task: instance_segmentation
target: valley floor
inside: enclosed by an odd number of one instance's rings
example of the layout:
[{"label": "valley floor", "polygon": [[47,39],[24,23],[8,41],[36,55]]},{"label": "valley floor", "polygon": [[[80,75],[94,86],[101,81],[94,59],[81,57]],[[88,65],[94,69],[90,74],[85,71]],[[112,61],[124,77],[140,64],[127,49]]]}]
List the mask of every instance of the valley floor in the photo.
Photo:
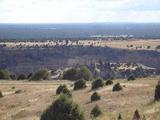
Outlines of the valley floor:
[{"label": "valley floor", "polygon": [[[73,83],[68,81],[43,81],[39,82],[19,81],[0,81],[0,89],[5,97],[0,98],[0,120],[39,120],[41,114],[57,97],[55,92],[57,87],[61,84],[66,84],[71,89],[73,96],[74,101],[78,103],[84,110],[86,116],[89,120],[89,115],[92,108],[97,104],[98,104],[103,112],[103,115],[98,120],[116,120],[120,112],[124,120],[131,120],[132,117],[135,110],[138,109],[142,117],[144,114],[147,120],[160,120],[160,103],[153,103],[155,87],[160,77],[156,76],[157,77],[140,78],[133,81],[128,82],[127,80],[114,80],[114,84],[120,82],[123,86],[123,90],[119,92],[112,92],[112,86],[106,86],[97,90],[97,91],[101,96],[101,100],[96,102],[90,102],[90,97],[93,92],[90,87],[90,83],[87,84],[87,88],[82,90],[73,91]],[[18,89],[19,93],[15,93]]]}]

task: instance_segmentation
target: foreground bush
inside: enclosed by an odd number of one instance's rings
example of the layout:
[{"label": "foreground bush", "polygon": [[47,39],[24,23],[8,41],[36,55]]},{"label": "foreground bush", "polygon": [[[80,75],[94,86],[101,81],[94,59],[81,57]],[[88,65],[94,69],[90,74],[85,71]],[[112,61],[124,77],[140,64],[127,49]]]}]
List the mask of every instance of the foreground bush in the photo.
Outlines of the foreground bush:
[{"label": "foreground bush", "polygon": [[155,92],[155,96],[154,97],[155,101],[160,101],[160,81],[159,81],[156,87]]},{"label": "foreground bush", "polygon": [[123,89],[121,85],[119,84],[121,83],[118,83],[114,85],[112,91],[114,92],[115,91],[119,91]]},{"label": "foreground bush", "polygon": [[0,79],[4,79],[5,80],[10,79],[10,72],[7,70],[0,70]]},{"label": "foreground bush", "polygon": [[132,75],[128,77],[128,81],[132,81],[135,80],[135,77]]},{"label": "foreground bush", "polygon": [[107,80],[106,83],[106,85],[112,85],[113,83],[113,81],[111,80]]},{"label": "foreground bush", "polygon": [[47,69],[44,69],[40,70],[34,73],[34,74],[31,78],[31,80],[49,80],[50,78],[50,74]]},{"label": "foreground bush", "polygon": [[65,95],[60,95],[60,96],[56,101],[52,103],[52,105],[47,108],[41,116],[40,120],[85,120],[84,115],[78,104],[74,103],[73,100]]},{"label": "foreground bush", "polygon": [[94,92],[91,96],[91,101],[96,101],[101,99],[100,95],[96,92]]},{"label": "foreground bush", "polygon": [[103,87],[104,86],[104,82],[102,78],[101,80],[100,78],[92,82],[92,90],[95,89],[100,88],[98,87]]},{"label": "foreground bush", "polygon": [[4,96],[3,95],[1,91],[0,92],[0,98]]},{"label": "foreground bush", "polygon": [[62,91],[61,93],[69,97],[72,97],[72,93],[71,92],[66,86]]},{"label": "foreground bush", "polygon": [[66,85],[61,85],[57,88],[56,93],[56,94],[60,94],[63,90],[65,87],[66,89]]},{"label": "foreground bush", "polygon": [[74,83],[74,90],[82,89],[86,87],[86,81],[82,79],[77,81]]},{"label": "foreground bush", "polygon": [[91,116],[91,117],[95,118],[101,115],[102,113],[102,112],[97,104],[92,110],[90,114]]}]

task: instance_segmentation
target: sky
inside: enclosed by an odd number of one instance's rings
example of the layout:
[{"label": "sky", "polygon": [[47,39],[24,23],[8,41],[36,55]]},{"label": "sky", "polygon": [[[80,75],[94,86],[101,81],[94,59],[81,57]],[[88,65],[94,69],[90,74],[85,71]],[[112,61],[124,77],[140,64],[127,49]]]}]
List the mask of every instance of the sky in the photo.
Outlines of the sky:
[{"label": "sky", "polygon": [[83,23],[104,22],[142,22],[146,23],[151,22],[160,22],[160,0],[0,0],[0,23]]}]

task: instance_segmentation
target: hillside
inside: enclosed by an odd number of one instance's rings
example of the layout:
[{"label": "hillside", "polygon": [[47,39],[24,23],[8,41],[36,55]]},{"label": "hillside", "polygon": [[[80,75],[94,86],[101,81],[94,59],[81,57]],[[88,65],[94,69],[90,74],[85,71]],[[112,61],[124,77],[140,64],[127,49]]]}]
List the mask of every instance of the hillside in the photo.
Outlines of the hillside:
[{"label": "hillside", "polygon": [[[133,116],[134,111],[137,109],[139,110],[141,117],[145,114],[146,120],[159,120],[160,103],[153,103],[155,87],[159,79],[158,75],[157,77],[150,77],[138,79],[129,82],[123,79],[118,79],[114,80],[114,84],[120,82],[123,86],[123,90],[119,92],[112,92],[113,85],[104,87],[97,90],[97,91],[102,97],[100,101],[94,102],[90,102],[90,97],[93,92],[90,87],[90,82],[87,83],[87,88],[83,89],[84,90],[73,91],[72,82],[66,81],[43,81],[39,82],[17,81],[0,81],[0,87],[4,97],[0,99],[0,107],[1,105],[0,114],[0,120],[38,120],[41,114],[46,108],[49,105],[57,98],[55,91],[57,87],[61,84],[66,84],[72,92],[74,101],[82,107],[85,112],[85,116],[89,119],[89,115],[91,110],[94,106],[94,105],[98,104],[103,112],[103,115],[98,120],[115,120],[120,112],[124,120],[130,120]],[[16,94],[14,92],[20,89],[20,92]]]},{"label": "hillside", "polygon": [[34,46],[35,47],[23,48],[24,47],[17,48],[13,48],[1,47],[0,50],[0,68],[3,69],[8,69],[17,73],[27,73],[35,71],[40,68],[47,68],[53,70],[57,69],[62,68],[80,65],[89,65],[93,63],[99,62],[100,60],[106,62],[127,63],[139,63],[146,66],[158,69],[160,68],[160,52],[152,50],[134,50],[120,49],[107,47],[91,46],[58,46],[50,47],[46,46],[42,47]]}]

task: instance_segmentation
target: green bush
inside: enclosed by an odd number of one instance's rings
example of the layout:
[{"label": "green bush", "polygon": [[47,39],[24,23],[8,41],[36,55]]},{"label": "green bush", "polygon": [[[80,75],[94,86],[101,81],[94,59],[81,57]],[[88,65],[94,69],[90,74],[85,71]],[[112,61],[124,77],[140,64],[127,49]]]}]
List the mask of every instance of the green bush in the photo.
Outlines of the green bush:
[{"label": "green bush", "polygon": [[106,83],[106,85],[112,85],[113,83],[113,81],[111,80],[107,80]]},{"label": "green bush", "polygon": [[123,120],[121,115],[120,113],[117,119],[118,120]]},{"label": "green bush", "polygon": [[22,90],[17,90],[16,89],[15,94],[19,94],[23,92]]},{"label": "green bush", "polygon": [[4,96],[3,95],[1,91],[0,92],[0,98]]},{"label": "green bush", "polygon": [[74,103],[73,100],[65,95],[61,94],[63,95],[59,95],[61,96],[54,102],[45,110],[41,116],[40,120],[85,120],[84,114],[80,108],[78,104]]},{"label": "green bush", "polygon": [[100,88],[98,87],[103,87],[104,86],[104,82],[102,78],[101,80],[100,78],[92,82],[92,90],[95,89]]},{"label": "green bush", "polygon": [[133,120],[141,120],[141,117],[138,110],[137,109],[134,113],[133,118]]},{"label": "green bush", "polygon": [[97,104],[92,110],[90,114],[91,114],[91,117],[95,118],[101,115],[102,113],[102,112]]},{"label": "green bush", "polygon": [[10,72],[7,70],[0,70],[0,79],[2,79],[6,80],[10,79]]},{"label": "green bush", "polygon": [[70,80],[76,80],[78,78],[76,78],[78,70],[75,68],[71,68],[73,69],[70,69],[64,72],[63,77],[63,79]]},{"label": "green bush", "polygon": [[16,80],[17,78],[15,74],[13,72],[11,75],[10,73],[10,77],[12,80]]},{"label": "green bush", "polygon": [[160,101],[160,81],[159,81],[155,89],[155,96],[154,97],[155,101]]},{"label": "green bush", "polygon": [[86,87],[86,81],[82,79],[77,81],[74,83],[74,90],[82,89]]},{"label": "green bush", "polygon": [[91,101],[96,101],[101,99],[100,95],[96,92],[94,92],[91,96]]},{"label": "green bush", "polygon": [[93,77],[92,72],[88,69],[89,68],[85,66],[81,68],[80,69],[77,74],[76,77],[78,79],[83,79],[89,81],[93,79]]},{"label": "green bush", "polygon": [[34,74],[31,78],[31,80],[49,80],[50,78],[50,74],[47,69],[44,69],[40,70],[34,73]]},{"label": "green bush", "polygon": [[132,75],[128,77],[128,81],[132,81],[135,80],[135,77]]},{"label": "green bush", "polygon": [[68,97],[72,97],[72,94],[70,90],[66,87],[62,90],[62,92],[60,93],[67,95]]},{"label": "green bush", "polygon": [[20,74],[17,79],[18,80],[23,80],[27,79],[25,74]]},{"label": "green bush", "polygon": [[56,93],[56,94],[60,94],[63,90],[65,87],[66,89],[66,85],[61,85],[57,88]]},{"label": "green bush", "polygon": [[63,79],[72,80],[77,80],[81,79],[88,80],[92,80],[93,78],[92,73],[87,67],[83,67],[79,69],[73,68],[68,70],[64,72],[63,77]]},{"label": "green bush", "polygon": [[119,84],[121,83],[118,83],[114,85],[112,91],[114,92],[115,91],[119,91],[123,89],[121,85]]}]

